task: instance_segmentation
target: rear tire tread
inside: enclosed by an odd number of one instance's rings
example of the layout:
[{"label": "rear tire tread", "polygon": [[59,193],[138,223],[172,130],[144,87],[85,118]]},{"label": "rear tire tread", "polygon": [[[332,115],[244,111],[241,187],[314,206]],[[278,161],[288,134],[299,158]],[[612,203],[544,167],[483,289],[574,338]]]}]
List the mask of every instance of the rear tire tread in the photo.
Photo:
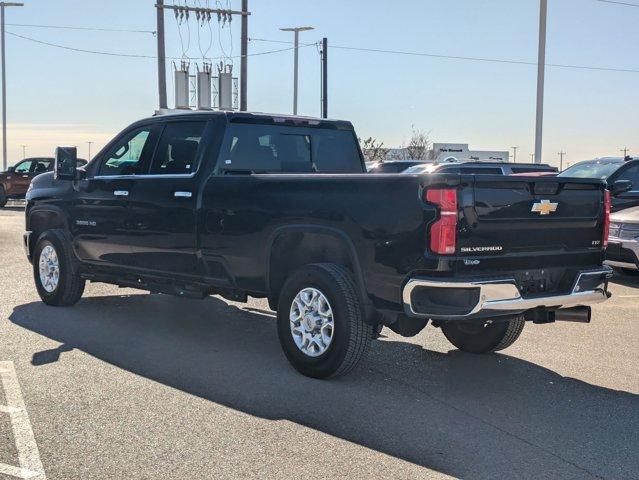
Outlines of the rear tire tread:
[{"label": "rear tire tread", "polygon": [[518,339],[522,332],[525,324],[525,320],[523,316],[519,316],[509,321],[508,326],[506,332],[504,336],[497,346],[492,349],[493,352],[499,351],[509,347]]}]

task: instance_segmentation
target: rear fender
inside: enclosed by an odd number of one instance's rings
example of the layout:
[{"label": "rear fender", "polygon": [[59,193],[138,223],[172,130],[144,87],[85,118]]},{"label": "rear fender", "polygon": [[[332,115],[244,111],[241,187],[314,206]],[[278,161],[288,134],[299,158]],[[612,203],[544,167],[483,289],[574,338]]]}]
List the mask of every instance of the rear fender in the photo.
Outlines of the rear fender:
[{"label": "rear fender", "polygon": [[354,244],[345,232],[329,227],[313,225],[291,225],[281,227],[275,230],[269,240],[266,255],[266,287],[270,300],[275,303],[283,284],[288,276],[296,270],[307,264],[328,262],[343,265],[352,273],[361,302],[365,309],[366,317],[373,324],[374,311],[368,296],[364,276]]}]

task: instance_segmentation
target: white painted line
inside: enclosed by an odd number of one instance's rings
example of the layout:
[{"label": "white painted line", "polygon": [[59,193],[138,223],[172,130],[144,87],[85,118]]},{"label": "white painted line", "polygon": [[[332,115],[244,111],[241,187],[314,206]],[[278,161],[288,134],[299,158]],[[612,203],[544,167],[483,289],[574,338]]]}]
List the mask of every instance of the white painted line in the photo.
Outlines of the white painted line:
[{"label": "white painted line", "polygon": [[[41,475],[37,472],[35,472],[25,469],[5,464],[0,463],[0,474],[3,474],[23,479],[32,479],[39,478],[36,476]],[[40,478],[44,477],[39,477]]]},{"label": "white painted line", "polygon": [[639,298],[639,295],[614,295],[613,298],[615,297],[622,298]]},{"label": "white painted line", "polygon": [[9,415],[11,422],[18,455],[19,467],[4,464],[0,464],[0,473],[5,473],[21,479],[47,480],[45,474],[24,402],[14,366],[12,362],[5,361],[0,363],[0,374],[7,404],[3,406],[3,412]]}]

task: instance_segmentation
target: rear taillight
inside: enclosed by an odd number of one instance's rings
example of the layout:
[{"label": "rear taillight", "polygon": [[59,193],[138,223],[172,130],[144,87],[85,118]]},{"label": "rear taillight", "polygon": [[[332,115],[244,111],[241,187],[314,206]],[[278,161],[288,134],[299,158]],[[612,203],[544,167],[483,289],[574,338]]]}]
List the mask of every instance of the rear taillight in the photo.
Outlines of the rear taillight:
[{"label": "rear taillight", "polygon": [[610,227],[611,203],[611,194],[609,190],[604,190],[604,213],[603,234],[602,243],[603,247],[607,247]]},{"label": "rear taillight", "polygon": [[457,191],[454,189],[430,189],[426,191],[425,200],[437,206],[441,217],[430,226],[430,250],[435,253],[442,254],[454,254],[456,249],[457,211]]}]

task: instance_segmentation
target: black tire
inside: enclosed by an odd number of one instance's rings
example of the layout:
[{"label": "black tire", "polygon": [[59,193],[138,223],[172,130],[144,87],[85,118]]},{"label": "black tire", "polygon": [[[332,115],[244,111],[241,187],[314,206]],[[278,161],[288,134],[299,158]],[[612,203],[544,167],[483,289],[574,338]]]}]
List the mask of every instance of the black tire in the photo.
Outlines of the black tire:
[{"label": "black tire", "polygon": [[[373,334],[373,326],[365,322],[364,315],[352,276],[344,267],[334,264],[313,264],[301,268],[286,280],[279,297],[277,314],[278,336],[285,355],[294,368],[304,375],[315,378],[323,378],[340,376],[352,371],[368,352]],[[333,313],[334,330],[332,340],[325,352],[316,357],[309,356],[298,347],[293,337],[289,318],[293,301],[299,292],[306,288],[316,288],[327,298]]]},{"label": "black tire", "polygon": [[[85,286],[85,281],[79,276],[73,263],[73,253],[67,240],[62,230],[48,230],[40,235],[34,248],[33,257],[33,269],[34,279],[38,293],[43,302],[52,306],[69,306],[78,302],[82,296]],[[40,269],[41,253],[47,246],[51,246],[54,250],[58,260],[59,268],[59,279],[57,285],[52,291],[48,291],[41,280]]]},{"label": "black tire", "polygon": [[0,208],[2,208],[6,205],[7,201],[8,200],[5,192],[4,187],[0,186]]},{"label": "black tire", "polygon": [[464,352],[480,354],[498,351],[507,348],[515,342],[523,331],[525,320],[523,316],[518,316],[506,321],[483,322],[481,321],[451,321],[443,323],[441,326],[442,331],[447,339],[456,347]]}]

